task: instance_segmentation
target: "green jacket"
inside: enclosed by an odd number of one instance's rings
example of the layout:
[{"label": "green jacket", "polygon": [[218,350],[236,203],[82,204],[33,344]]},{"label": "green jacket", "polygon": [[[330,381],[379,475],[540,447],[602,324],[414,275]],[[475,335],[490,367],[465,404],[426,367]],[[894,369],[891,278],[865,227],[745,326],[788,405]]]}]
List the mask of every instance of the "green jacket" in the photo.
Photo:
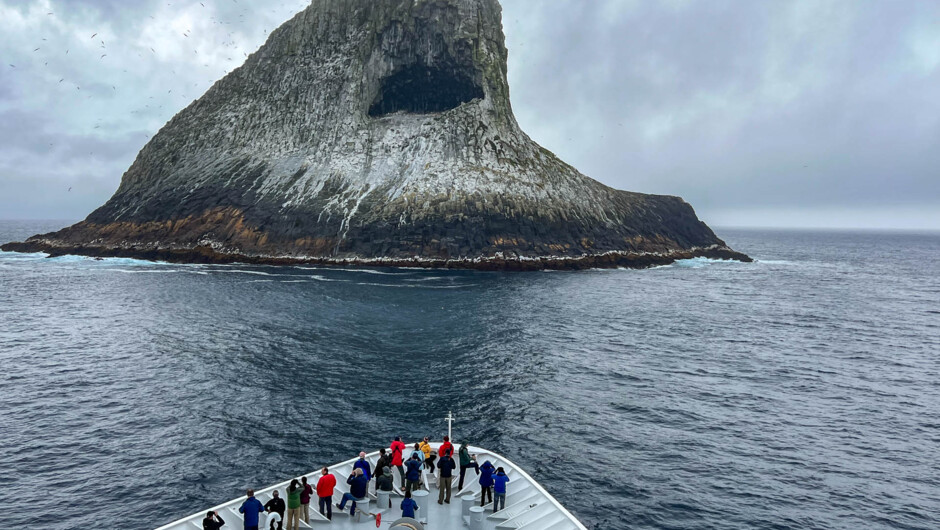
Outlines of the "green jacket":
[{"label": "green jacket", "polygon": [[459,451],[459,461],[461,466],[468,466],[471,464],[471,460],[470,456],[469,451],[466,445],[462,445]]},{"label": "green jacket", "polygon": [[299,485],[292,493],[288,487],[287,492],[287,509],[295,509],[301,507],[301,493],[303,489],[302,485]]}]

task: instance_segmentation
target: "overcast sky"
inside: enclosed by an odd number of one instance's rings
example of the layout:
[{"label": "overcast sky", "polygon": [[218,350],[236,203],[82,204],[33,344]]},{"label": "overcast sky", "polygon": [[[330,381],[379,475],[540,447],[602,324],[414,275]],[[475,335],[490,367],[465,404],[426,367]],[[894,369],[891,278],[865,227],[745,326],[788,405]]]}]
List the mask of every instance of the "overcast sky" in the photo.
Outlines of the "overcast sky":
[{"label": "overcast sky", "polygon": [[[940,2],[933,0],[730,0],[503,0],[513,108],[527,134],[591,177],[621,189],[683,196],[706,222],[718,226],[785,226],[918,228],[940,229]],[[81,219],[110,196],[139,150],[160,127],[263,43],[268,33],[309,4],[309,0],[136,0],[0,0],[0,219]]]}]

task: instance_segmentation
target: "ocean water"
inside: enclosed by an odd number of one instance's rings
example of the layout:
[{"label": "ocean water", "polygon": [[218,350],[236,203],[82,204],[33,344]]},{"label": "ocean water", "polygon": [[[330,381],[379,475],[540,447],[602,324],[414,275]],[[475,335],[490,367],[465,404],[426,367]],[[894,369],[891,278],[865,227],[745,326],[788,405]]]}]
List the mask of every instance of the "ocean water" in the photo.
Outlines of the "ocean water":
[{"label": "ocean water", "polygon": [[[693,260],[655,269],[511,274],[420,270],[338,270],[308,267],[198,266],[0,253],[0,528],[152,528],[240,495],[246,487],[261,487],[383,445],[394,436],[441,438],[448,409],[456,414],[455,438],[497,450],[521,465],[591,529],[928,528],[940,528],[940,234],[719,230],[730,245],[760,260],[753,264]],[[0,223],[0,241],[19,239],[63,223]]]}]

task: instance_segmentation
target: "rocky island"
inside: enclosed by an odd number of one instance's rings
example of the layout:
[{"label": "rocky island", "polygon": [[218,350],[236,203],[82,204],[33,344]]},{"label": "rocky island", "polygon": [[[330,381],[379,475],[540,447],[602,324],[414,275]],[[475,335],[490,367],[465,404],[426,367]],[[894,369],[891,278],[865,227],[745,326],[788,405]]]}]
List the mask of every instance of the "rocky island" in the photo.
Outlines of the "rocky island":
[{"label": "rocky island", "polygon": [[507,79],[507,55],[498,0],[317,0],[271,34],[266,44],[163,127],[140,152],[113,197],[83,221],[59,231],[4,245],[3,250],[138,258],[184,262],[313,263],[343,265],[444,267],[501,270],[573,269],[596,267],[645,267],[698,256],[749,261],[748,257],[727,247],[681,198],[619,191],[588,178],[530,139],[520,128],[512,114]]}]

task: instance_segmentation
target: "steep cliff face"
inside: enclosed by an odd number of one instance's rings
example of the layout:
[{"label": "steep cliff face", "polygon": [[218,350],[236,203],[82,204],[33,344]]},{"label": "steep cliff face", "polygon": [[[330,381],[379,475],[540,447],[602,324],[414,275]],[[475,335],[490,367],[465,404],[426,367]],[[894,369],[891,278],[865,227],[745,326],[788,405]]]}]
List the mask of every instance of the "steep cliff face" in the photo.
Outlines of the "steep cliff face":
[{"label": "steep cliff face", "polygon": [[498,0],[318,0],[275,31],[261,49],[168,123],[141,151],[113,197],[84,221],[54,234],[45,234],[6,248],[101,255],[138,255],[186,260],[319,261],[370,260],[393,263],[397,260],[456,266],[524,261],[550,267],[556,262],[608,265],[635,263],[637,256],[656,254],[666,259],[695,255],[747,259],[727,248],[681,198],[616,191],[584,176],[524,135],[512,115],[506,73],[507,58]]}]

